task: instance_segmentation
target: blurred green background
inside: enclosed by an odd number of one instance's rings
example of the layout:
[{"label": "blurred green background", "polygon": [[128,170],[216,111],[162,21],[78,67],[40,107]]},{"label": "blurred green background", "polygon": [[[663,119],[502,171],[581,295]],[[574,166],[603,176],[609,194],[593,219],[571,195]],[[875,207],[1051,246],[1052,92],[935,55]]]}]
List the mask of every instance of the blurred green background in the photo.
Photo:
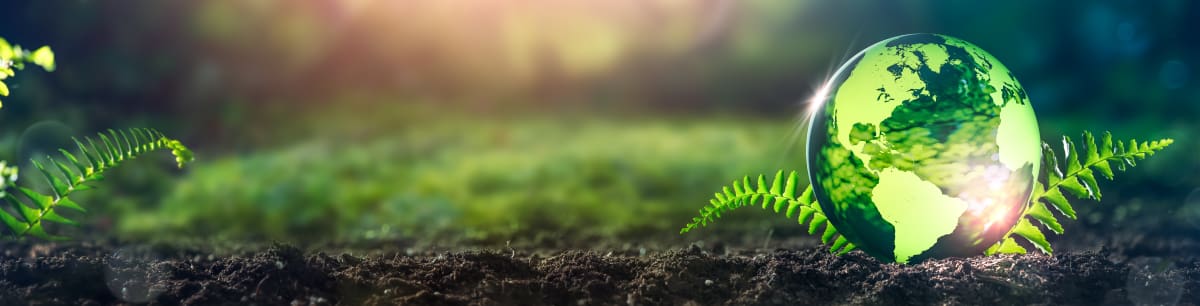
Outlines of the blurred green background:
[{"label": "blurred green background", "polygon": [[0,36],[26,46],[50,45],[56,51],[59,69],[52,73],[30,70],[9,82],[13,92],[0,113],[0,159],[21,160],[62,145],[69,137],[112,127],[155,127],[182,139],[197,152],[198,161],[190,169],[174,170],[168,157],[130,164],[78,200],[93,209],[78,232],[136,240],[199,237],[240,241],[347,242],[401,239],[498,242],[525,240],[592,242],[586,238],[695,240],[722,232],[734,235],[800,235],[793,221],[749,210],[736,212],[719,227],[679,239],[675,232],[722,185],[745,174],[771,173],[780,168],[804,171],[801,116],[810,95],[849,56],[876,41],[904,33],[933,32],[959,37],[985,48],[1009,67],[1030,93],[1045,140],[1067,133],[1110,130],[1119,138],[1176,138],[1176,145],[1105,186],[1105,203],[1080,205],[1080,227],[1124,227],[1162,219],[1153,225],[1200,236],[1200,145],[1190,137],[1200,131],[1200,92],[1195,74],[1200,66],[1200,4],[1191,1],[1033,2],[911,1],[551,0],[358,0],[336,1],[240,0],[172,1],[134,0],[126,1],[6,1],[0,11]]}]

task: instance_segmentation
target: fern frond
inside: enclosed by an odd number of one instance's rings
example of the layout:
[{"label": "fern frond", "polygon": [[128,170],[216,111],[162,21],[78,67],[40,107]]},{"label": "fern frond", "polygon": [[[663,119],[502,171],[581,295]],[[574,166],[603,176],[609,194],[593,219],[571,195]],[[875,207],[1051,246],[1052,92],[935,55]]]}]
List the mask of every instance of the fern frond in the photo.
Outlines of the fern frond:
[{"label": "fern frond", "polygon": [[[87,210],[69,198],[73,192],[92,188],[92,184],[103,179],[103,172],[117,166],[124,161],[136,158],[142,154],[161,149],[170,150],[175,157],[178,166],[182,167],[193,160],[192,152],[177,140],[168,138],[156,130],[150,129],[134,129],[115,131],[110,129],[105,133],[98,133],[99,142],[90,137],[85,138],[87,145],[75,138],[78,151],[72,153],[65,149],[60,149],[61,157],[57,158],[48,155],[45,159],[32,161],[34,166],[50,186],[50,193],[43,193],[24,187],[10,186],[16,175],[15,168],[11,175],[13,179],[3,181],[4,191],[0,195],[16,214],[0,209],[0,219],[11,232],[12,237],[32,236],[44,239],[61,239],[47,233],[43,227],[44,222],[76,225],[76,222],[59,214],[57,209],[65,208],[82,212]],[[5,176],[4,165],[0,163],[0,176]],[[6,192],[11,189],[17,192]]]},{"label": "fern frond", "polygon": [[680,230],[681,235],[697,228],[706,226],[728,212],[749,205],[756,205],[784,215],[788,218],[795,218],[799,224],[808,224],[808,233],[814,235],[823,228],[821,242],[830,246],[830,252],[841,254],[854,250],[855,246],[838,233],[835,227],[828,220],[815,199],[811,186],[805,185],[799,195],[795,194],[801,185],[799,173],[793,171],[786,175],[780,169],[768,185],[765,175],[759,175],[753,182],[749,175],[738,181],[732,182],[730,186],[725,187],[710,200],[710,204],[701,209],[698,216]]},{"label": "fern frond", "polygon": [[1028,252],[1013,239],[1013,234],[1024,239],[1045,254],[1052,254],[1053,250],[1041,230],[1034,222],[1057,234],[1061,234],[1064,229],[1048,207],[1052,207],[1061,214],[1073,220],[1077,217],[1075,211],[1064,194],[1069,194],[1078,199],[1093,199],[1098,201],[1103,197],[1096,178],[1097,173],[1109,180],[1114,180],[1113,166],[1120,172],[1136,165],[1136,161],[1144,159],[1163,149],[1173,143],[1173,139],[1163,139],[1155,141],[1141,142],[1130,140],[1127,148],[1124,142],[1113,142],[1111,133],[1105,132],[1098,141],[1090,132],[1085,131],[1082,136],[1082,150],[1068,136],[1062,138],[1064,161],[1059,159],[1050,145],[1043,142],[1043,181],[1036,182],[1028,206],[1017,225],[1006,234],[1002,240],[985,251],[986,255],[998,254],[1023,254]]}]

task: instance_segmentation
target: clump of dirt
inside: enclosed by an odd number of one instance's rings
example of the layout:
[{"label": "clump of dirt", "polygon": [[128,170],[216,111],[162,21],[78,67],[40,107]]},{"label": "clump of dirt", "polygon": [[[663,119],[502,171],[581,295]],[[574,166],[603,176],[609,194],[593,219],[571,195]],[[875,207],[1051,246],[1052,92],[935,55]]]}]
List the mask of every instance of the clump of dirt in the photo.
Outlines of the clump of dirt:
[{"label": "clump of dirt", "polygon": [[633,254],[589,251],[567,251],[538,255],[506,250],[407,254],[400,252],[362,256],[305,253],[294,247],[278,244],[257,252],[220,256],[194,251],[140,247],[117,248],[87,243],[64,244],[7,242],[0,260],[0,302],[22,304],[110,305],[137,303],[159,304],[374,305],[684,305],[877,304],[1068,304],[1091,305],[1116,304],[1193,304],[1200,300],[1200,263],[1195,259],[1138,258],[1125,260],[1108,252],[1065,252],[1052,257],[1036,255],[982,257],[933,260],[913,265],[883,264],[857,251],[838,258],[818,247],[766,251],[687,248]]}]

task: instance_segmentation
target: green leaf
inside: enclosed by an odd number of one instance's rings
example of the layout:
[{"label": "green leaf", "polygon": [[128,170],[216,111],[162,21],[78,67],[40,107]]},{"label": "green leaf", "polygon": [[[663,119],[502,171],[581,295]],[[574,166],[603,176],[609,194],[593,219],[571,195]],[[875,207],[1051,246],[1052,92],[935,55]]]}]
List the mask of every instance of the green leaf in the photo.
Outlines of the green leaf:
[{"label": "green leaf", "polygon": [[1045,205],[1040,202],[1034,202],[1030,210],[1027,214],[1057,234],[1062,234],[1063,230],[1062,226]]},{"label": "green leaf", "polygon": [[1078,171],[1078,177],[1082,180],[1087,191],[1089,196],[1097,201],[1101,200],[1101,193],[1097,181],[1093,175],[1091,170],[1085,168]]},{"label": "green leaf", "polygon": [[1083,186],[1078,180],[1078,176],[1070,176],[1061,180],[1060,187],[1064,188],[1074,196],[1080,198],[1089,198],[1089,193],[1086,187]]},{"label": "green leaf", "polygon": [[1049,144],[1043,142],[1043,164],[1042,168],[1045,173],[1044,177],[1048,180],[1046,186],[1057,186],[1063,175],[1058,165],[1057,156]]},{"label": "green leaf", "polygon": [[146,151],[151,150],[150,144],[158,141],[158,139],[152,138],[144,129],[140,128],[136,128],[129,131],[134,135],[136,143],[141,144],[136,146],[139,148],[137,153],[141,153]]},{"label": "green leaf", "polygon": [[[25,187],[18,187],[18,190],[36,205],[40,209],[48,209],[54,207],[54,198],[48,195],[44,195],[33,190]],[[37,218],[27,218],[27,220],[33,220]]]},{"label": "green leaf", "polygon": [[36,160],[32,160],[32,162],[37,169],[41,172],[53,189],[54,194],[59,197],[65,196],[70,188],[62,179],[54,175],[44,167],[41,163]]},{"label": "green leaf", "polygon": [[1112,140],[1112,135],[1109,131],[1105,131],[1101,138],[1101,147],[1099,151],[1101,160],[1106,160],[1114,154],[1114,150]]},{"label": "green leaf", "polygon": [[53,210],[49,210],[42,216],[42,220],[52,222],[69,225],[76,226],[79,224],[74,221],[63,217]]},{"label": "green leaf", "polygon": [[801,224],[807,223],[816,213],[817,215],[817,210],[812,208],[808,206],[802,206],[800,213],[800,216],[797,217],[797,222]]},{"label": "green leaf", "polygon": [[33,236],[41,239],[48,240],[57,240],[56,238],[46,233],[40,222],[31,224],[25,231],[24,234]]},{"label": "green leaf", "polygon": [[1045,254],[1052,254],[1052,248],[1040,229],[1030,223],[1028,219],[1022,218],[1014,228],[1013,232],[1029,241]]},{"label": "green leaf", "polygon": [[789,218],[791,218],[796,215],[795,214],[796,212],[801,210],[807,206],[798,201],[794,202],[790,202],[786,211],[785,216]]},{"label": "green leaf", "polygon": [[176,157],[176,161],[179,168],[183,167],[187,164],[194,161],[194,153],[188,148],[184,145],[180,141],[171,139],[166,141],[166,147],[170,149],[172,154]]},{"label": "green leaf", "polygon": [[792,171],[788,176],[786,182],[784,192],[780,195],[790,199],[795,197],[795,190],[798,176],[796,172]]},{"label": "green leaf", "polygon": [[46,71],[55,71],[55,58],[54,54],[51,49],[47,46],[43,46],[32,53],[30,57],[30,61],[37,65],[42,67]]},{"label": "green leaf", "polygon": [[1053,206],[1061,213],[1072,219],[1077,219],[1076,214],[1069,202],[1057,188],[1055,188],[1045,192],[1041,197]]},{"label": "green leaf", "polygon": [[768,193],[773,195],[777,194],[781,194],[784,174],[784,170],[779,170],[776,174],[774,178],[771,186]]},{"label": "green leaf", "polygon": [[1110,166],[1110,163],[1106,160],[1101,160],[1091,165],[1092,169],[1094,169],[1102,175],[1109,180],[1113,180],[1114,174]]},{"label": "green leaf", "polygon": [[18,212],[21,217],[25,222],[26,226],[22,230],[28,229],[28,225],[32,224],[40,218],[40,210],[35,209],[25,204],[10,195],[9,197],[6,197],[6,201]]},{"label": "green leaf", "polygon": [[14,51],[11,45],[4,39],[0,37],[0,60],[6,61],[11,60],[14,56]]},{"label": "green leaf", "polygon": [[1006,237],[1006,238],[990,247],[985,253],[986,255],[1001,254],[1026,254],[1027,250],[1023,247],[1018,244],[1012,237]]},{"label": "green leaf", "polygon": [[72,139],[77,146],[80,153],[80,157],[86,158],[88,169],[84,173],[85,177],[91,175],[100,168],[100,164],[98,164],[99,158],[98,156],[88,150],[83,143],[73,136]]},{"label": "green leaf", "polygon": [[797,198],[801,203],[805,203],[805,205],[810,205],[815,202],[814,193],[812,188],[805,188],[801,195]]},{"label": "green leaf", "polygon": [[90,167],[79,160],[75,155],[64,149],[59,149],[60,153],[69,161],[75,166],[78,171],[78,175],[74,177],[76,181],[80,181],[89,174]]},{"label": "green leaf", "polygon": [[[772,206],[772,204],[778,205],[782,202],[784,202],[784,201],[777,198],[768,194],[764,194],[762,198],[762,204],[761,202],[762,209],[766,209],[768,207]],[[752,205],[753,201],[751,201]]]},{"label": "green leaf", "polygon": [[86,212],[87,210],[81,206],[79,205],[69,198],[64,197],[64,198],[59,199],[58,204],[56,205],[63,207],[73,209],[82,212]]},{"label": "green leaf", "polygon": [[[1046,254],[1053,253],[1040,228],[1031,224],[1029,218],[1036,220],[1054,233],[1061,234],[1063,229],[1052,211],[1048,207],[1052,206],[1060,213],[1072,219],[1076,219],[1076,213],[1064,195],[1063,190],[1080,199],[1088,198],[1098,200],[1103,196],[1093,170],[1109,179],[1113,179],[1112,162],[1116,162],[1116,169],[1123,171],[1128,167],[1136,166],[1136,160],[1143,159],[1173,143],[1172,138],[1139,143],[1135,139],[1127,142],[1113,141],[1111,133],[1105,132],[1098,141],[1090,132],[1083,132],[1084,151],[1078,151],[1079,147],[1069,137],[1063,136],[1063,152],[1068,160],[1060,161],[1048,144],[1043,143],[1043,165],[1045,182],[1036,182],[1030,200],[1030,205],[1021,217],[1020,222],[1007,233],[1001,243],[992,246],[986,253],[991,254],[999,252],[1014,234],[1025,238]],[[1014,244],[1011,249],[1015,251],[1021,246]],[[1081,155],[1085,156],[1082,164],[1078,163]],[[1066,163],[1065,171],[1057,166]]]},{"label": "green leaf", "polygon": [[16,217],[3,210],[0,210],[0,219],[10,231],[14,234],[22,232],[27,228],[27,225],[19,220],[16,219]]},{"label": "green leaf", "polygon": [[1101,137],[1099,147],[1096,151],[1098,152],[1098,156],[1096,157],[1096,161],[1090,163],[1092,168],[1109,180],[1113,180],[1114,176],[1109,160],[1116,153],[1113,146],[1111,133],[1106,131]]},{"label": "green leaf", "polygon": [[[759,175],[754,181],[747,176],[722,188],[722,192],[715,193],[709,204],[699,210],[699,216],[695,217],[679,231],[682,235],[698,227],[706,226],[726,212],[743,206],[759,205],[764,209],[770,209],[789,218],[795,217],[798,223],[809,225],[810,234],[814,234],[824,223],[825,229],[821,236],[823,243],[833,243],[835,247],[829,251],[841,254],[855,249],[853,244],[840,237],[834,227],[820,210],[819,205],[814,198],[811,186],[803,186],[804,190],[797,197],[796,190],[801,186],[799,176],[795,170],[786,174],[782,170],[777,172],[768,189],[765,176]],[[174,146],[169,143],[168,147]]]},{"label": "green leaf", "polygon": [[[46,239],[60,239],[64,238],[48,234],[42,226],[43,221],[72,225],[77,225],[75,221],[60,215],[56,209],[63,208],[86,212],[84,208],[69,197],[73,192],[93,189],[90,184],[104,179],[103,171],[122,160],[136,158],[139,152],[147,152],[158,142],[175,142],[170,146],[163,146],[172,150],[173,155],[179,156],[177,151],[185,151],[190,154],[189,150],[176,140],[161,137],[152,140],[148,138],[135,136],[141,133],[145,135],[153,133],[147,132],[109,130],[107,136],[104,132],[97,134],[103,145],[99,145],[91,137],[87,138],[88,145],[77,139],[73,139],[80,152],[76,155],[64,149],[58,150],[79,172],[75,172],[70,165],[48,156],[45,161],[31,160],[35,167],[45,178],[53,190],[49,196],[25,187],[14,188],[28,200],[28,205],[11,194],[3,195],[4,199],[20,214],[21,220],[0,209],[0,218],[13,232],[14,237],[30,236]],[[45,168],[47,161],[56,169]],[[148,150],[136,150],[137,146]],[[740,197],[739,201],[747,200]],[[698,220],[703,223],[708,220]]]},{"label": "green leaf", "polygon": [[0,83],[0,96],[8,96],[10,93],[9,89],[5,83],[1,82]]},{"label": "green leaf", "polygon": [[839,242],[839,241],[843,241],[841,250],[836,253],[837,256],[843,255],[855,249],[856,249],[856,245],[852,244],[847,240],[843,237],[839,237],[839,239],[833,243],[837,246]]},{"label": "green leaf", "polygon": [[1084,142],[1084,146],[1086,146],[1086,157],[1083,164],[1090,164],[1095,163],[1100,161],[1099,151],[1095,140],[1093,135],[1089,131],[1084,131],[1083,134]]},{"label": "green leaf", "polygon": [[[839,255],[843,254],[850,251],[854,248],[853,244],[850,244],[848,240],[843,236],[839,235],[833,243],[830,248],[830,252],[835,252]],[[841,249],[843,251],[837,251]]]},{"label": "green leaf", "polygon": [[[833,230],[828,230],[832,228],[832,224],[831,224],[827,222],[826,227],[827,228],[822,235],[821,240],[822,244],[829,244],[831,238],[832,239],[836,234],[837,236],[837,231]],[[837,250],[835,249],[831,249],[831,251]]]},{"label": "green leaf", "polygon": [[1081,167],[1079,159],[1079,153],[1075,145],[1068,136],[1063,136],[1064,153],[1067,158],[1065,173],[1072,173],[1078,171]]},{"label": "green leaf", "polygon": [[70,169],[70,167],[63,163],[55,160],[51,158],[49,159],[67,179],[66,180],[67,185],[73,187],[74,183],[75,182],[82,179],[81,177],[77,177]]},{"label": "green leaf", "polygon": [[815,214],[809,224],[808,232],[810,235],[815,234],[819,227],[827,221],[826,217],[822,214]]},{"label": "green leaf", "polygon": [[112,158],[108,155],[109,151],[105,149],[100,149],[104,147],[100,145],[90,137],[86,137],[87,142],[89,143],[90,147],[85,151],[90,153],[89,157],[95,157],[94,162],[96,162],[96,172],[100,172],[107,169],[110,166],[112,166]]},{"label": "green leaf", "polygon": [[97,134],[101,141],[102,147],[101,149],[105,151],[109,166],[114,166],[122,160],[122,155],[118,150],[114,143],[106,134],[102,133]]},{"label": "green leaf", "polygon": [[118,145],[124,144],[123,151],[123,158],[134,158],[134,145],[130,142],[130,138],[124,130],[120,130],[119,132],[114,132],[110,128],[109,132],[114,135],[114,141],[120,142]]}]

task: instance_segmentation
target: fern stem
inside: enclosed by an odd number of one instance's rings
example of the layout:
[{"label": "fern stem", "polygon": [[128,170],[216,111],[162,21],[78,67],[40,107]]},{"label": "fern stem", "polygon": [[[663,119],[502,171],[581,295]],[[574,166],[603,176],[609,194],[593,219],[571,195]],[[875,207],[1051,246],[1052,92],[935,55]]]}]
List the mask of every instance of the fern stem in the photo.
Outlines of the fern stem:
[{"label": "fern stem", "polygon": [[[1069,179],[1078,179],[1080,174],[1086,171],[1091,171],[1091,167],[1095,166],[1103,162],[1108,162],[1114,159],[1122,159],[1134,157],[1133,153],[1125,152],[1120,154],[1114,154],[1111,156],[1104,158],[1097,159],[1091,162],[1085,162],[1080,168],[1063,175],[1063,178],[1052,184],[1045,186],[1045,190],[1051,190],[1060,186]],[[1029,203],[1034,203],[1044,197],[1045,193],[1041,193],[1035,198],[1030,199]],[[1022,215],[1022,218],[1028,214],[1028,210],[1027,209]],[[1071,152],[1071,154],[1077,154],[1077,152]]]},{"label": "fern stem", "polygon": [[24,237],[28,232],[30,230],[42,223],[48,213],[52,211],[61,203],[63,199],[67,199],[70,194],[76,190],[76,186],[87,183],[96,181],[96,178],[98,178],[99,172],[94,172],[86,176],[81,176],[81,178],[66,189],[64,193],[55,197],[51,203],[39,211],[36,219],[29,222],[29,226],[22,230],[16,233],[15,237]]},{"label": "fern stem", "polygon": [[[102,180],[104,171],[118,165],[122,162],[159,149],[170,150],[180,168],[193,159],[191,151],[176,140],[168,138],[157,131],[150,129],[131,129],[128,133],[109,130],[110,139],[103,133],[98,134],[103,143],[99,146],[90,138],[86,139],[91,146],[85,146],[77,138],[75,141],[79,149],[78,156],[64,149],[60,149],[63,160],[56,160],[48,155],[44,161],[51,167],[46,167],[38,160],[32,160],[33,164],[41,173],[50,187],[51,192],[43,193],[24,187],[15,186],[13,191],[23,194],[24,200],[12,192],[5,192],[0,198],[7,201],[20,215],[11,214],[0,209],[0,219],[9,229],[15,238],[30,236],[46,239],[57,239],[62,238],[46,234],[43,221],[73,225],[77,223],[56,213],[56,209],[68,208],[82,212],[87,210],[69,198],[76,191],[91,189],[90,184]],[[75,166],[74,170],[63,161],[68,161]]]},{"label": "fern stem", "polygon": [[[801,178],[795,170],[786,175],[782,170],[777,172],[769,186],[764,175],[759,175],[753,184],[749,176],[737,181],[715,194],[709,205],[700,210],[700,216],[694,218],[679,231],[682,234],[720,218],[723,213],[748,205],[760,204],[764,210],[769,209],[790,219],[795,218],[799,224],[808,224],[808,233],[814,235],[824,226],[824,231],[820,237],[823,244],[831,244],[830,252],[842,254],[855,249],[854,245],[845,239],[827,219],[814,197],[812,187],[800,183]],[[798,189],[802,190],[798,196],[796,193]]]},{"label": "fern stem", "polygon": [[[1133,160],[1143,159],[1168,146],[1174,142],[1171,138],[1140,143],[1132,139],[1127,151],[1121,141],[1114,148],[1110,133],[1104,133],[1099,147],[1091,133],[1084,131],[1083,138],[1085,147],[1083,152],[1079,150],[1069,137],[1063,136],[1064,150],[1066,161],[1065,170],[1058,168],[1061,163],[1046,143],[1044,146],[1043,168],[1046,174],[1046,186],[1036,183],[1031,197],[1027,203],[1016,224],[1003,235],[1000,241],[985,253],[990,254],[995,250],[1002,249],[1010,243],[1014,243],[1012,250],[1018,253],[1025,253],[1024,249],[1016,245],[1011,238],[1014,233],[1027,239],[1045,253],[1051,254],[1050,246],[1038,227],[1027,221],[1027,217],[1032,217],[1061,235],[1061,227],[1049,211],[1041,210],[1041,215],[1031,215],[1046,196],[1056,192],[1059,200],[1050,199],[1049,203],[1071,218],[1075,218],[1075,213],[1066,202],[1059,188],[1070,189],[1075,197],[1100,200],[1100,192],[1092,173],[1093,169],[1102,173],[1110,180],[1114,179],[1109,162],[1127,163],[1130,167],[1134,165]],[[1125,170],[1124,164],[1118,164],[1120,170]],[[1081,178],[1087,186],[1078,185]],[[1084,157],[1080,164],[1080,155]]]}]

